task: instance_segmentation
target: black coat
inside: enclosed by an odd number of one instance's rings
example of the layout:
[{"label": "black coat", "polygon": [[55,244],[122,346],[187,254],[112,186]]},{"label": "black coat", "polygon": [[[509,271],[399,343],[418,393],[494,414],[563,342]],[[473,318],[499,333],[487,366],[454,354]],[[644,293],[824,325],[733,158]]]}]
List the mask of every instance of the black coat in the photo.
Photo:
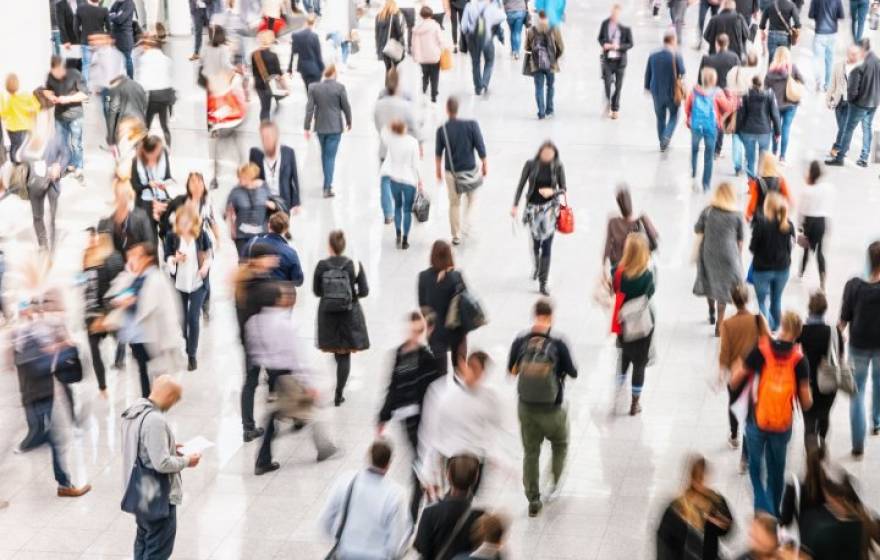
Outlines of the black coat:
[{"label": "black coat", "polygon": [[352,309],[346,312],[326,312],[323,298],[319,304],[317,316],[317,347],[326,352],[343,353],[354,352],[368,349],[370,345],[365,318],[359,300],[370,293],[363,267],[358,263],[356,272],[354,261],[343,256],[334,256],[320,261],[316,267],[313,279],[313,293],[321,299],[323,295],[322,275],[333,265],[343,267],[350,279],[353,297]]},{"label": "black coat", "polygon": [[863,62],[852,71],[848,79],[848,102],[862,108],[875,108],[880,106],[880,60],[873,52],[869,52]]},{"label": "black coat", "polygon": [[709,44],[709,54],[715,54],[716,50],[716,40],[719,35],[723,33],[727,34],[729,41],[729,50],[735,53],[742,58],[746,51],[749,33],[749,25],[745,18],[735,10],[724,10],[711,18],[707,26],[704,37]]},{"label": "black coat", "polygon": [[[300,206],[300,197],[298,173],[296,159],[294,149],[283,145],[279,147],[280,151],[280,161],[275,165],[281,165],[278,171],[279,179],[279,194],[288,210]],[[258,148],[254,147],[250,151],[248,160],[258,166],[260,170],[259,178],[266,182],[264,163],[264,152]]]},{"label": "black coat", "polygon": [[[514,202],[514,206],[517,206],[525,186],[528,182],[528,188],[525,194],[527,204],[537,187],[536,182],[541,164],[537,157],[526,161],[522,170],[521,175],[515,195]],[[551,183],[549,186],[557,192],[561,191],[566,192],[566,180],[564,166],[558,159],[550,163]]]},{"label": "black coat", "polygon": [[320,79],[325,67],[322,57],[320,39],[317,34],[309,29],[304,29],[292,34],[291,41],[291,53],[288,68],[288,73],[292,73],[294,56],[297,56],[297,61],[296,70],[302,77],[316,80]]},{"label": "black coat", "polygon": [[[618,51],[621,56],[617,59],[620,67],[625,67],[627,63],[627,51],[633,47],[633,41],[631,29],[623,25],[618,22],[618,27],[620,31],[620,42]],[[601,24],[598,39],[600,47],[606,43],[610,43],[611,39],[608,32],[609,24],[609,19],[605,19]],[[603,51],[602,56],[602,61],[607,63],[607,51]]]},{"label": "black coat", "polygon": [[110,33],[110,23],[108,10],[104,7],[92,5],[87,2],[79,3],[75,18],[75,23],[76,33],[82,43],[86,42],[89,36],[95,34]]},{"label": "black coat", "polygon": [[67,0],[58,0],[55,4],[56,17],[61,37],[61,43],[80,44],[80,38],[77,31],[77,27],[75,23],[75,15]]},{"label": "black coat", "polygon": [[435,327],[429,340],[430,346],[435,353],[449,350],[452,345],[465,334],[460,331],[451,331],[446,328],[445,323],[451,301],[464,281],[460,272],[453,270],[444,275],[443,279],[438,282],[438,272],[431,268],[420,272],[418,279],[418,303],[420,307],[427,307],[436,314]]},{"label": "black coat", "polygon": [[388,19],[382,20],[377,17],[375,21],[375,42],[377,57],[381,60],[384,58],[383,51],[389,38],[389,25],[391,25],[390,37],[404,44],[403,21],[402,14],[397,14]]},{"label": "black coat", "polygon": [[117,231],[113,214],[99,221],[98,228],[98,233],[109,233],[113,237],[115,249],[123,254],[129,248],[139,243],[146,242],[155,243],[156,239],[155,230],[149,216],[140,208],[134,207],[124,221],[121,228]]},{"label": "black coat", "polygon": [[[138,172],[138,157],[134,157],[132,161],[131,177],[130,181],[135,194],[135,205],[146,213],[152,223],[154,228],[158,227],[160,221],[153,218],[152,198],[144,201],[144,189],[150,189],[149,184],[142,181]],[[165,160],[166,158],[166,172],[164,177],[159,178],[160,181],[165,182],[172,181],[170,158],[167,149],[163,149]],[[170,194],[165,202],[171,202]]]},{"label": "black coat", "polygon": [[752,88],[742,97],[742,102],[737,112],[737,125],[736,129],[737,133],[760,134],[772,134],[779,136],[781,128],[780,116],[774,93],[768,89],[760,90]]},{"label": "black coat", "polygon": [[697,78],[702,86],[702,69],[705,67],[713,68],[716,72],[717,76],[717,86],[723,89],[727,88],[727,76],[730,70],[735,67],[740,65],[740,57],[735,53],[728,50],[716,52],[715,54],[704,56],[701,61],[700,72]]},{"label": "black coat", "polygon": [[111,32],[116,48],[124,53],[130,53],[134,46],[134,28],[135,8],[133,0],[116,0],[111,7],[109,12],[109,16],[111,27]]}]

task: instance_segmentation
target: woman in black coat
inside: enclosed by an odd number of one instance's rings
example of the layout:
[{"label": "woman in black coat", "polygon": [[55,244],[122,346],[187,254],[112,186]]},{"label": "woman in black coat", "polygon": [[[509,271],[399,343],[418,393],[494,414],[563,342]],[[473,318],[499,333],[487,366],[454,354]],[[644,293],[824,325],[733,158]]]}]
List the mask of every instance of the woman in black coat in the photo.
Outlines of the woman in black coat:
[{"label": "woman in black coat", "polygon": [[[362,265],[342,255],[346,245],[345,235],[340,229],[330,232],[329,243],[331,256],[317,263],[313,279],[313,292],[320,299],[317,316],[317,345],[320,350],[334,354],[337,366],[337,380],[334,403],[337,407],[344,402],[343,392],[350,372],[350,363],[351,353],[368,349],[370,345],[365,318],[359,302],[360,298],[367,297],[369,289]],[[340,281],[348,280],[348,290]]]},{"label": "woman in black coat", "polygon": [[453,367],[467,355],[466,333],[459,329],[449,330],[446,326],[446,319],[452,299],[465,284],[460,272],[455,269],[451,246],[446,241],[438,240],[433,244],[430,258],[431,266],[418,275],[418,303],[425,313],[430,312],[434,314],[435,327],[429,337],[429,345],[437,361],[438,372],[444,376],[448,371],[448,355],[451,350]]},{"label": "woman in black coat", "polygon": [[[821,392],[818,383],[818,369],[823,359],[827,359],[832,348],[830,336],[836,336],[838,353],[843,347],[842,338],[836,328],[826,323],[825,316],[828,306],[827,299],[823,292],[817,291],[810,296],[808,307],[809,314],[798,340],[809,365],[809,379],[813,400],[813,404],[809,410],[803,410],[805,446],[808,450],[812,447],[824,447],[829,426],[829,417],[836,395],[836,389],[828,394]],[[842,357],[838,355],[839,363],[843,363]]]},{"label": "woman in black coat", "polygon": [[377,55],[378,59],[384,62],[386,72],[399,64],[401,60],[394,60],[384,54],[384,50],[388,41],[395,38],[402,46],[404,43],[403,18],[395,0],[386,1],[382,9],[377,15],[375,22],[375,42]]},{"label": "woman in black coat", "polygon": [[135,206],[141,208],[150,217],[154,238],[159,232],[159,224],[167,210],[168,203],[172,200],[167,188],[175,183],[171,173],[169,153],[158,136],[150,135],[142,140],[132,161],[131,177],[130,181],[135,194]]}]

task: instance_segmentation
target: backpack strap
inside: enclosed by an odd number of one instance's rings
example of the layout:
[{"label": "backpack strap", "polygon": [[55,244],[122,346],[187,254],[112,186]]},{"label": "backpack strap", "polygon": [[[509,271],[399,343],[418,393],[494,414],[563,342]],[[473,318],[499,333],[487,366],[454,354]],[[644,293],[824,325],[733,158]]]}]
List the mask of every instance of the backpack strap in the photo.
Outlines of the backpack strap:
[{"label": "backpack strap", "polygon": [[459,518],[449,536],[438,554],[435,558],[438,560],[447,560],[447,555],[450,548],[455,540],[461,532],[470,516],[471,510],[471,506],[469,502],[465,510]]}]

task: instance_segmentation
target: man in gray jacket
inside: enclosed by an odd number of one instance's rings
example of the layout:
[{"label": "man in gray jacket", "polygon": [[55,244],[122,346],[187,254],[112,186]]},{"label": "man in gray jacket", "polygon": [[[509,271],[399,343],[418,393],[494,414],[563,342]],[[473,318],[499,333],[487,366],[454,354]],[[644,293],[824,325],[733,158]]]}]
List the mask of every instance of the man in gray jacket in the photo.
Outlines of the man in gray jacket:
[{"label": "man in gray jacket", "polygon": [[176,533],[176,507],[182,502],[182,489],[180,472],[185,468],[198,466],[201,456],[198,452],[183,457],[179,454],[174,435],[165,418],[165,413],[181,399],[182,386],[169,375],[162,375],[155,380],[149,398],[138,400],[122,414],[123,465],[121,470],[124,474],[123,493],[127,490],[134,465],[138,456],[145,467],[170,476],[169,515],[161,519],[149,521],[136,514],[137,531],[134,546],[134,560],[164,560],[171,557]]},{"label": "man in gray jacket", "polygon": [[[352,116],[345,86],[336,81],[336,70],[335,65],[329,65],[324,72],[324,79],[319,83],[309,85],[304,127],[306,140],[309,140],[312,129],[317,133],[319,141],[324,179],[323,190],[324,198],[330,198],[336,195],[332,189],[336,156],[344,126],[346,130],[351,130]],[[343,115],[345,122],[343,126]]]}]

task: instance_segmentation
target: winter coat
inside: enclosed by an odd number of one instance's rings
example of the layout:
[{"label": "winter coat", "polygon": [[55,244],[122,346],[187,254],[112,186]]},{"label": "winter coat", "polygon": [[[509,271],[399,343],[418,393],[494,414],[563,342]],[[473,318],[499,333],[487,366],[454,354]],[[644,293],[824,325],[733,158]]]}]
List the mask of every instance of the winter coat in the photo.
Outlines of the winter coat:
[{"label": "winter coat", "polygon": [[421,64],[435,64],[439,62],[443,48],[446,47],[445,35],[440,26],[434,19],[430,18],[426,19],[422,18],[419,22],[413,29],[412,38],[412,55],[415,62]]},{"label": "winter coat", "polygon": [[[317,321],[317,347],[323,351],[337,353],[349,353],[368,349],[370,345],[365,318],[359,300],[370,293],[363,267],[345,256],[332,256],[319,262],[316,267],[313,279],[313,291],[316,296],[322,299],[318,306]],[[349,277],[353,299],[351,311],[331,312],[326,310],[323,298],[323,275],[331,266],[342,267]]]},{"label": "winter coat", "polygon": [[551,66],[551,71],[555,73],[559,71],[558,59],[563,55],[564,45],[561,33],[558,27],[548,28],[545,24],[538,23],[528,29],[526,36],[525,49],[527,54],[526,65],[524,69],[524,73],[533,74],[538,71],[538,62],[535,57],[531,55],[536,38],[541,35],[547,38],[547,46],[550,58]]}]

